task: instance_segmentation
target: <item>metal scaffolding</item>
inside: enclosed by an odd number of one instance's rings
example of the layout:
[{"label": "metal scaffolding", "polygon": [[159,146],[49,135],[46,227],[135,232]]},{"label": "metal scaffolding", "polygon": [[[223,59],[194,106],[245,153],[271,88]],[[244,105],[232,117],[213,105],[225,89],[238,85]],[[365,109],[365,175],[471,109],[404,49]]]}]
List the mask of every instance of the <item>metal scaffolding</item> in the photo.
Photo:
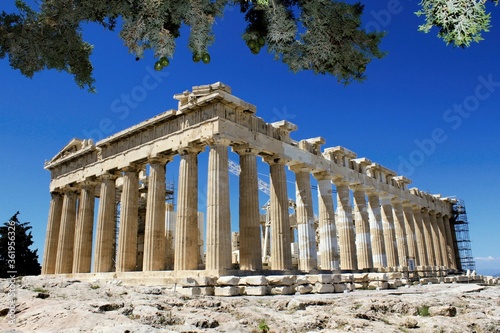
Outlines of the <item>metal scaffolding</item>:
[{"label": "metal scaffolding", "polygon": [[459,270],[464,271],[470,270],[471,271],[475,270],[475,262],[472,254],[470,237],[469,236],[469,223],[467,217],[465,205],[463,199],[457,199],[457,202],[453,206],[453,217],[451,220],[451,224],[454,230],[453,234],[455,245],[455,254],[458,259],[457,265]]}]

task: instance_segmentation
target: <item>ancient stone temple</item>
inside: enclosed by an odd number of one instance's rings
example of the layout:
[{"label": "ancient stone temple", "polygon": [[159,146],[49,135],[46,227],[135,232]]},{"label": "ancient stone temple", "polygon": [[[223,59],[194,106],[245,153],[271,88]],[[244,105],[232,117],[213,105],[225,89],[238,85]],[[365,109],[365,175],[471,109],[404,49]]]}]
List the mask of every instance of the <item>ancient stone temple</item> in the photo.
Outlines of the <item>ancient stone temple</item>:
[{"label": "ancient stone temple", "polygon": [[[212,276],[255,274],[301,272],[423,272],[429,276],[440,276],[457,268],[453,226],[450,222],[454,200],[407,187],[410,180],[341,146],[322,148],[326,141],[321,136],[297,141],[289,136],[298,126],[284,120],[268,124],[256,115],[256,107],[232,95],[230,87],[220,82],[211,85],[197,86],[173,97],[178,101],[178,110],[170,110],[95,143],[88,139],[74,139],[44,166],[51,172],[51,199],[43,264],[43,274],[83,274],[119,273],[183,275]],[[268,234],[262,231],[257,169],[258,162],[266,164],[269,173]],[[230,199],[239,201],[239,245],[238,266],[233,266]],[[175,158],[179,159],[175,194],[175,208],[166,202],[166,180],[170,162]],[[228,154],[239,157],[239,197],[231,196],[229,183]],[[286,183],[292,173],[296,191],[292,212]],[[206,209],[200,214],[198,204],[201,189],[206,189]],[[199,172],[207,172],[207,184],[198,184]],[[197,163],[200,153],[208,156],[207,166]],[[297,252],[294,265],[293,252]]]}]

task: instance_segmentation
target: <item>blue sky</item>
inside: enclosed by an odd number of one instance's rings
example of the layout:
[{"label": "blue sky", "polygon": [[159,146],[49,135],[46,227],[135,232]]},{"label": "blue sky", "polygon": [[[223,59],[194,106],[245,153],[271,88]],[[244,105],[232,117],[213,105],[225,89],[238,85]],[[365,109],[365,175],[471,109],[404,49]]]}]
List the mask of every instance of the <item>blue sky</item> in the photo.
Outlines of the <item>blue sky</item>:
[{"label": "blue sky", "polygon": [[[139,62],[128,52],[116,32],[110,32],[97,25],[84,25],[84,36],[94,47],[92,58],[97,89],[96,95],[78,88],[69,74],[52,71],[39,72],[30,80],[11,68],[6,59],[0,60],[0,139],[3,144],[0,167],[0,213],[5,221],[19,209],[21,220],[32,222],[35,245],[42,256],[50,196],[48,189],[51,174],[43,169],[44,161],[50,159],[74,137],[100,139],[178,105],[172,96],[193,86],[221,81],[231,86],[235,95],[257,106],[257,114],[268,122],[286,119],[298,125],[299,129],[291,135],[297,140],[319,136],[326,138],[325,148],[340,145],[411,178],[414,186],[426,191],[464,199],[467,206],[473,253],[478,271],[485,274],[500,273],[500,256],[499,237],[500,169],[500,70],[497,64],[500,54],[500,8],[490,7],[493,11],[491,32],[484,34],[485,40],[467,49],[448,48],[436,35],[436,31],[426,34],[416,31],[422,19],[415,16],[418,1],[366,1],[364,24],[366,28],[388,31],[381,48],[389,53],[384,59],[374,61],[367,66],[367,82],[344,87],[333,77],[305,72],[294,74],[264,50],[258,55],[251,54],[241,37],[245,25],[238,10],[227,10],[224,18],[217,21],[215,28],[216,42],[210,49],[211,64],[193,63],[187,45],[188,30],[184,29],[177,43],[177,50],[169,66],[159,73],[152,71],[155,60],[150,52]],[[168,178],[175,179],[177,175],[175,168],[167,168]],[[12,2],[0,5],[0,10],[11,11]],[[291,183],[289,195],[295,194]],[[232,177],[232,185],[238,182]]]}]

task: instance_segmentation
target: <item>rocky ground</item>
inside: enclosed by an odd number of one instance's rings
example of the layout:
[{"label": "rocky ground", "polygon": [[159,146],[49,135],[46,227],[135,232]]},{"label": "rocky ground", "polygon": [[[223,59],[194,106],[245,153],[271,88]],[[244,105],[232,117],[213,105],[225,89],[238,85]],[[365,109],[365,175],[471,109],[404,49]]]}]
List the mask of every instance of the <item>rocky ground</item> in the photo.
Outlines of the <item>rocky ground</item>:
[{"label": "rocky ground", "polygon": [[9,324],[9,304],[12,298],[8,281],[0,279],[0,332],[48,332],[53,333],[86,332],[127,333],[149,332],[273,332],[277,333],[322,332],[477,332],[489,332],[500,333],[500,286],[483,286],[476,284],[439,284],[405,287],[389,290],[358,290],[348,293],[281,296],[253,296],[224,297],[202,296],[190,297],[181,295],[161,287],[125,286],[116,281],[91,283],[52,277],[29,277],[17,280],[16,325]]}]

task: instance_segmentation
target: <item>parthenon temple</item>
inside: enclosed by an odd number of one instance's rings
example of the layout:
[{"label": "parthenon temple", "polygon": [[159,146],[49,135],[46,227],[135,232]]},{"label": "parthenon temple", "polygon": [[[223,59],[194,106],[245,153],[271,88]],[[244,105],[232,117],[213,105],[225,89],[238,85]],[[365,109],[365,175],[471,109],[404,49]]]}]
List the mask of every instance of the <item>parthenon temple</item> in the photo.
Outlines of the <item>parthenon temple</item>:
[{"label": "parthenon temple", "polygon": [[[51,172],[50,191],[51,195],[42,274],[90,274],[135,272],[138,276],[154,272],[202,276],[240,275],[304,273],[423,272],[424,276],[443,276],[460,269],[454,227],[452,222],[454,199],[408,187],[412,180],[340,146],[326,147],[322,136],[295,141],[290,134],[298,127],[286,120],[269,123],[257,116],[255,106],[233,95],[230,86],[219,83],[199,86],[174,96],[179,106],[95,143],[90,139],[74,139],[44,166]],[[263,193],[259,192],[259,167],[269,173],[268,200],[263,214]],[[230,156],[238,162],[239,193],[230,192]],[[168,186],[169,175],[176,175],[175,190]],[[295,183],[295,194],[290,195],[288,188],[290,182]],[[206,172],[206,183],[199,183],[201,172]],[[203,154],[207,165],[199,163]],[[238,201],[232,210],[229,202]],[[171,170],[175,158],[178,163]]]}]

